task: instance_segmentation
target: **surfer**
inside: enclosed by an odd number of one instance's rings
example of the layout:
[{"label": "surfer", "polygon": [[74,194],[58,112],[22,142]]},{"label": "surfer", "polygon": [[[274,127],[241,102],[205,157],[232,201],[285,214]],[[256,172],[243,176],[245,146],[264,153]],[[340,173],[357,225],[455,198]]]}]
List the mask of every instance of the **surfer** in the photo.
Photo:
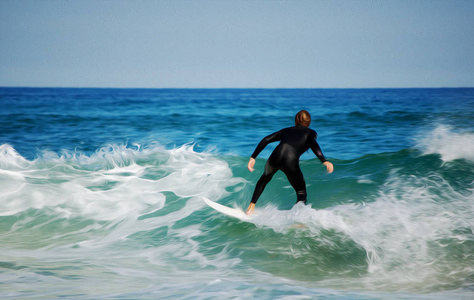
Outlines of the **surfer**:
[{"label": "surfer", "polygon": [[299,165],[299,159],[302,154],[310,148],[314,153],[326,167],[328,173],[332,173],[334,168],[332,163],[326,160],[322,152],[318,143],[316,142],[317,134],[314,130],[308,128],[311,122],[311,115],[305,110],[301,110],[295,117],[295,126],[286,128],[264,137],[257,146],[248,163],[248,168],[250,172],[254,172],[255,159],[264,148],[270,143],[281,141],[267,160],[263,174],[257,183],[249,206],[246,212],[247,216],[253,212],[256,203],[266,186],[276,172],[281,169],[284,172],[295,191],[297,196],[297,203],[300,202],[306,203],[307,194],[305,181]]}]

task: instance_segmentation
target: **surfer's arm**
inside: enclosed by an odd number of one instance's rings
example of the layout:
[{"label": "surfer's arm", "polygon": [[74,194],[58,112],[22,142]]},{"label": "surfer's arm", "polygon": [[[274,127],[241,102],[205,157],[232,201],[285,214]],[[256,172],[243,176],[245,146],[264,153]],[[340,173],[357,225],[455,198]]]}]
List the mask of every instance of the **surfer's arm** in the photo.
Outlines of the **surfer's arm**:
[{"label": "surfer's arm", "polygon": [[314,138],[311,143],[311,149],[315,155],[319,158],[322,163],[326,162],[326,159],[322,152],[322,151],[319,145]]},{"label": "surfer's arm", "polygon": [[312,149],[313,151],[317,157],[321,160],[322,164],[326,166],[327,170],[328,173],[332,173],[334,169],[334,167],[332,163],[326,160],[326,159],[322,153],[317,142],[314,143],[317,145],[317,149],[313,149],[313,146]]},{"label": "surfer's arm", "polygon": [[250,203],[250,204],[246,212],[247,215],[251,215],[255,207],[255,203]]},{"label": "surfer's arm", "polygon": [[257,146],[255,150],[251,156],[251,158],[255,159],[266,146],[270,143],[281,140],[281,131],[277,131],[279,132],[276,132],[263,138]]},{"label": "surfer's arm", "polygon": [[326,160],[325,156],[324,156],[320,147],[316,140],[317,135],[314,132],[314,137],[312,140],[311,144],[311,148],[313,152],[320,160],[326,167],[328,173],[332,173],[334,169],[334,167],[332,163]]}]

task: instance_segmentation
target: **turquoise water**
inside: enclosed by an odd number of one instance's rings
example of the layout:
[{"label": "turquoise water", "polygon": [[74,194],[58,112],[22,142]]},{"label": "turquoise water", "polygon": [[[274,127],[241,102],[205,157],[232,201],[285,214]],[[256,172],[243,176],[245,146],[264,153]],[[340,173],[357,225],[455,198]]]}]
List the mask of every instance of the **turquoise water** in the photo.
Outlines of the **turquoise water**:
[{"label": "turquoise water", "polygon": [[[474,89],[389,89],[207,90],[185,89],[155,90],[137,89],[58,89],[0,88],[0,294],[7,299],[46,298],[97,299],[473,299],[474,289]],[[308,185],[308,205],[293,205],[296,198],[284,175],[277,173],[257,204],[258,215],[250,224],[221,215],[204,204],[202,197],[210,198],[222,204],[245,209],[273,145],[261,153],[252,174],[246,168],[248,158],[262,137],[293,123],[294,113],[306,108],[313,116],[312,128],[318,132],[318,141],[325,155],[335,166],[335,173],[328,174],[311,152],[303,155],[301,165]]]}]

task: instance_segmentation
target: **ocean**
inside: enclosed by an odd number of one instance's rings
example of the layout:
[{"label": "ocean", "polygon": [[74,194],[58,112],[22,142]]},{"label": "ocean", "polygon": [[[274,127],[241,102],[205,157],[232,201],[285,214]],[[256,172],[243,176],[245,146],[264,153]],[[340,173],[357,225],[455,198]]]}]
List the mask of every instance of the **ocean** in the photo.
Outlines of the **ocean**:
[{"label": "ocean", "polygon": [[[416,299],[474,299],[474,88],[408,89],[116,89],[60,88],[0,88],[0,296],[5,299]],[[257,216],[249,223],[223,215],[204,204],[203,196],[230,207],[246,209],[256,183],[275,144],[270,144],[257,158],[255,172],[249,172],[246,166],[250,155],[264,136],[294,124],[294,115],[302,108],[312,114],[311,128],[317,131],[319,143],[325,156],[334,164],[335,170],[329,175],[311,151],[302,155],[300,163],[308,188],[308,203],[295,205],[296,196],[283,174],[277,172],[256,205]]]}]

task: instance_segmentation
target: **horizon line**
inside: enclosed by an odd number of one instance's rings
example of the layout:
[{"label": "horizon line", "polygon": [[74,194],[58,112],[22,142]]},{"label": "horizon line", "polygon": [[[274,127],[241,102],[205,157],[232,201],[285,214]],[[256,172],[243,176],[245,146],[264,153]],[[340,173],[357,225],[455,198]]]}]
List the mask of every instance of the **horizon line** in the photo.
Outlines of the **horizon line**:
[{"label": "horizon line", "polygon": [[193,90],[191,89],[198,90],[200,89],[205,90],[229,90],[233,89],[236,90],[240,89],[253,90],[279,90],[316,89],[325,89],[330,90],[341,89],[350,89],[354,90],[361,89],[465,89],[474,88],[474,86],[453,86],[431,87],[109,87],[87,86],[18,86],[4,86],[0,85],[0,88],[19,88],[32,89],[36,88],[41,89],[41,88],[62,89],[140,89],[169,90],[185,90],[183,89]]}]

